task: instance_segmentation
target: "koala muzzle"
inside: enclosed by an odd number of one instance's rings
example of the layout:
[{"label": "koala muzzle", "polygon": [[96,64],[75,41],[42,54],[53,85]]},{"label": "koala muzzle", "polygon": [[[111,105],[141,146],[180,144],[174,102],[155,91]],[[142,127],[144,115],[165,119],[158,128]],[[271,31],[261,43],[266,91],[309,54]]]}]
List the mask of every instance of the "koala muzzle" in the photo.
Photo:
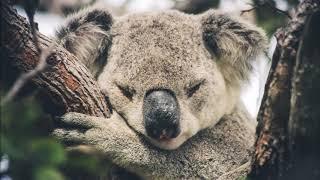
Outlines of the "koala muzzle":
[{"label": "koala muzzle", "polygon": [[177,137],[180,133],[180,110],[179,105],[175,96],[174,93],[168,90],[152,90],[146,94],[143,105],[143,109],[144,123],[146,130],[148,136],[155,139],[160,140],[166,140],[171,139]]}]

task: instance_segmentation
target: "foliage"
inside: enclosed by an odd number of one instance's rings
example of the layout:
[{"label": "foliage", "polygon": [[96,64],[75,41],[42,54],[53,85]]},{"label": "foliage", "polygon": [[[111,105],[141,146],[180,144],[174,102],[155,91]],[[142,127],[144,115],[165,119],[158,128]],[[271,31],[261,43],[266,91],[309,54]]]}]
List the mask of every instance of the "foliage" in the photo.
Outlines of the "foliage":
[{"label": "foliage", "polygon": [[44,179],[51,180],[74,179],[75,176],[84,177],[95,177],[91,175],[95,175],[97,177],[106,176],[106,165],[101,165],[99,159],[96,157],[90,157],[85,155],[75,154],[68,154],[64,149],[63,145],[61,144],[55,139],[49,136],[49,133],[53,125],[52,121],[41,109],[38,103],[32,97],[28,97],[13,103],[8,104],[4,107],[1,107],[1,130],[0,134],[1,140],[1,147],[0,156],[9,158],[9,166],[6,172],[1,172],[2,177],[7,176],[11,177],[13,179],[29,179],[42,180]]},{"label": "foliage", "polygon": [[250,180],[250,178],[246,176],[242,176],[237,179],[238,180]]},{"label": "foliage", "polygon": [[[279,27],[283,27],[288,19],[286,15],[276,10],[278,9],[276,1],[272,0],[253,0],[255,6],[256,16],[257,22],[259,26],[260,26],[267,32],[268,36],[270,36],[275,33],[275,32]],[[293,7],[297,5],[299,1],[295,0],[288,0],[283,2],[283,3],[287,4],[288,7],[288,11]],[[287,10],[283,10],[283,11],[287,11]]]},{"label": "foliage", "polygon": [[60,144],[55,140],[47,136],[46,128],[44,122],[46,120],[41,117],[46,117],[31,97],[15,103],[11,103],[1,108],[1,155],[7,155],[9,158],[9,168],[8,175],[14,179],[45,179],[64,179],[58,168],[66,159],[65,153],[61,144]]}]

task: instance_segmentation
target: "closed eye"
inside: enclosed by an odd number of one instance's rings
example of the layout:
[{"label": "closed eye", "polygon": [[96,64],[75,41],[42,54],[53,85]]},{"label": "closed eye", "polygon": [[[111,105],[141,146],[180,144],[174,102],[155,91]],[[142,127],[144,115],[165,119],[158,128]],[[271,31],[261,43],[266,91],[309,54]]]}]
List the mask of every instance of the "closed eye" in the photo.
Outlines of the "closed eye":
[{"label": "closed eye", "polygon": [[186,90],[186,94],[188,98],[192,97],[200,88],[202,84],[203,85],[205,81],[204,79],[202,80],[201,80],[187,88]]},{"label": "closed eye", "polygon": [[133,98],[133,97],[136,92],[136,91],[128,86],[125,86],[117,84],[116,85],[124,96],[127,97],[131,102]]}]

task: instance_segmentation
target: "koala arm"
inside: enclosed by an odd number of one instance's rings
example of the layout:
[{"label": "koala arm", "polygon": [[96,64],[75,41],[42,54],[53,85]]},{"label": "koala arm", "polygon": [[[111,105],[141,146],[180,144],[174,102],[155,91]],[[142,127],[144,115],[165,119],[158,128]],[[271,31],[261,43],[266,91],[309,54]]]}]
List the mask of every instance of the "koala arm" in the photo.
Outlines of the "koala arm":
[{"label": "koala arm", "polygon": [[[62,123],[66,128],[58,128],[54,130],[53,135],[67,144],[72,144],[71,149],[76,150],[83,147],[82,145],[90,145],[100,152],[111,161],[119,166],[136,173],[141,176],[146,177],[150,176],[155,177],[161,177],[169,162],[162,162],[166,157],[160,157],[165,155],[160,154],[157,150],[149,148],[145,143],[132,129],[128,127],[126,123],[115,111],[109,119],[85,115],[78,113],[69,113],[60,118]],[[74,146],[77,144],[83,144],[79,146]]]},{"label": "koala arm", "polygon": [[111,16],[106,9],[93,7],[83,9],[76,13],[68,17],[64,25],[59,28],[56,33],[56,42],[61,45],[70,52],[74,55],[83,63],[87,66],[92,73],[95,77],[100,72],[100,68],[106,63],[108,49],[111,43],[111,37],[109,31],[111,27],[113,20]]},{"label": "koala arm", "polygon": [[237,115],[221,120],[221,123],[212,128],[199,133],[188,141],[178,149],[173,151],[166,151],[157,149],[144,140],[145,139],[132,130],[115,111],[109,119],[89,116],[77,113],[68,113],[60,119],[66,128],[59,128],[54,131],[53,135],[65,142],[73,145],[77,144],[88,145],[99,151],[113,163],[130,171],[146,179],[170,179],[193,178],[216,179],[236,179],[235,177],[245,174],[249,167],[250,153],[250,148],[253,143],[254,132],[252,131],[252,127],[244,123],[245,119],[239,120],[242,115]]}]

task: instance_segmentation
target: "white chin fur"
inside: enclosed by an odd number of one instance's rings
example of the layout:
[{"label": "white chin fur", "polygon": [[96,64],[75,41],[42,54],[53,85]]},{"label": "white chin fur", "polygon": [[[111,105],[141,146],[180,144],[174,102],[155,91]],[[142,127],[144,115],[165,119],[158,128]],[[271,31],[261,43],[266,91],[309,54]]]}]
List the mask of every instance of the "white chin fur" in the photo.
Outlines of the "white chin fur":
[{"label": "white chin fur", "polygon": [[174,150],[181,146],[187,139],[188,138],[182,135],[178,136],[178,137],[168,140],[159,141],[151,138],[148,138],[151,143],[156,146],[160,148],[160,149],[169,150]]},{"label": "white chin fur", "polygon": [[194,123],[185,124],[187,123],[182,124],[181,129],[182,130],[181,134],[177,137],[169,140],[163,141],[159,141],[148,137],[149,141],[154,145],[160,148],[161,149],[170,150],[174,150],[178,148],[186,141],[194,135],[200,130],[199,124],[197,122],[193,121],[192,122]]}]

